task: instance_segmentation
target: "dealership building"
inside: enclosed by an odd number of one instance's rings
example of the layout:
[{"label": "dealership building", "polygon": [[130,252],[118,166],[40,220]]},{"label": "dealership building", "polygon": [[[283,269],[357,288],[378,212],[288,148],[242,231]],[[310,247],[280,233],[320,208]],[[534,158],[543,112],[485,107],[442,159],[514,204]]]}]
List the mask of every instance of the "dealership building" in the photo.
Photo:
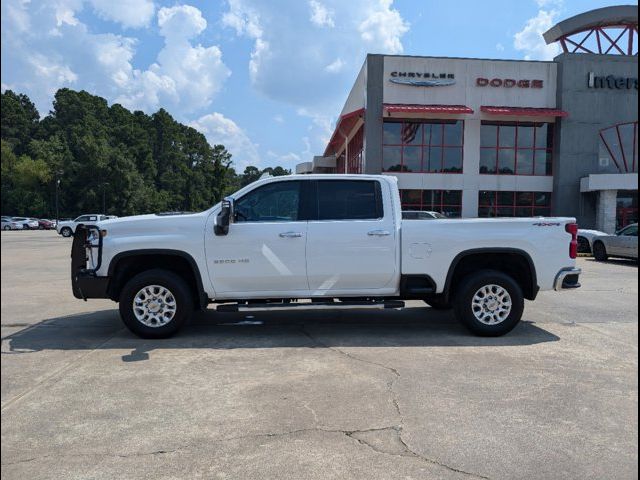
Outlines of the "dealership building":
[{"label": "dealership building", "polygon": [[543,35],[547,43],[558,42],[564,51],[552,61],[523,61],[384,55],[368,55],[348,96],[324,154],[297,166],[297,173],[357,173],[393,175],[397,177],[404,209],[441,211],[452,217],[495,217],[557,215],[576,216],[581,225],[611,232],[638,219],[637,174],[638,170],[637,123],[638,117],[637,6],[616,6],[590,11],[560,22]]}]

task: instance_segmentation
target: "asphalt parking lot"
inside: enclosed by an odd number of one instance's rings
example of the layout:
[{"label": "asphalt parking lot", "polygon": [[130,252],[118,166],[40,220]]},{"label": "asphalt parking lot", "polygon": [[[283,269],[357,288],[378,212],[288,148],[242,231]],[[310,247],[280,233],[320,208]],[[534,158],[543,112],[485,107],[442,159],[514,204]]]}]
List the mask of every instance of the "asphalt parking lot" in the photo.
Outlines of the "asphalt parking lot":
[{"label": "asphalt parking lot", "polygon": [[542,293],[536,302],[528,302],[522,324],[506,337],[491,339],[472,337],[446,313],[436,312],[416,301],[403,311],[383,311],[231,314],[209,311],[201,314],[176,338],[159,341],[141,340],[131,335],[120,323],[115,304],[109,301],[82,302],[72,297],[69,278],[70,241],[50,232],[1,232],[2,390],[2,479],[210,478],[215,479],[604,479],[637,478],[638,418],[638,264],[619,260],[603,264],[580,258],[583,288],[570,294]]}]

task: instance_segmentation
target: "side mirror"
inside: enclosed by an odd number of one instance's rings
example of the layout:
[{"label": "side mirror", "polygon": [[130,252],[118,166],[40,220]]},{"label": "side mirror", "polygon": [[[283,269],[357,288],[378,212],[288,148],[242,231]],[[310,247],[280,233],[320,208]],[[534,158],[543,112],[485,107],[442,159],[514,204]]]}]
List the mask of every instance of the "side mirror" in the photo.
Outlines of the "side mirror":
[{"label": "side mirror", "polygon": [[214,227],[214,234],[220,236],[227,235],[229,231],[229,226],[233,217],[233,198],[227,197],[221,202],[222,206],[220,213],[216,216],[216,223]]}]

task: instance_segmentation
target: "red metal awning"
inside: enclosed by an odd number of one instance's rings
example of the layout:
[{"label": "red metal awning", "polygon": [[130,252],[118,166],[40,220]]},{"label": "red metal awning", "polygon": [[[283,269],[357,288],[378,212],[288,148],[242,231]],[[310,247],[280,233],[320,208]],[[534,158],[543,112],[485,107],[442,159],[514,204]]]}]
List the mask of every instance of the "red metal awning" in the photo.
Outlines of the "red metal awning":
[{"label": "red metal awning", "polygon": [[396,113],[432,113],[455,114],[473,114],[474,112],[471,108],[463,105],[417,105],[395,104],[384,104],[384,110],[387,114]]},{"label": "red metal awning", "polygon": [[365,108],[361,108],[352,112],[342,115],[339,119],[333,134],[324,152],[324,157],[335,153],[337,146],[344,142],[344,136],[348,136],[351,131],[358,121],[364,114]]},{"label": "red metal awning", "polygon": [[565,111],[557,109],[549,108],[519,107],[495,106],[481,106],[480,109],[482,112],[494,115],[523,116],[567,117],[569,114]]}]

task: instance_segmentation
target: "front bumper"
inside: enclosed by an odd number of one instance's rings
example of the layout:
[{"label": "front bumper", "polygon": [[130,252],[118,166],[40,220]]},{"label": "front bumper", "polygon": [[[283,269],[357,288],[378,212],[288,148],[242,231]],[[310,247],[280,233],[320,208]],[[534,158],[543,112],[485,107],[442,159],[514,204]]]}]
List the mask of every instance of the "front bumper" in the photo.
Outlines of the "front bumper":
[{"label": "front bumper", "polygon": [[97,266],[93,269],[87,269],[87,248],[93,248],[87,238],[89,230],[93,229],[100,230],[95,226],[89,226],[79,225],[75,232],[71,252],[71,279],[72,289],[74,297],[85,300],[89,298],[109,298],[108,291],[109,287],[110,277],[106,276],[105,277],[97,276],[97,272],[100,268],[102,253],[102,237],[98,234],[99,241]]},{"label": "front bumper", "polygon": [[554,291],[561,291],[579,288],[582,286],[579,281],[579,277],[582,272],[580,268],[571,267],[573,268],[567,268],[562,270],[558,273],[554,282]]}]

